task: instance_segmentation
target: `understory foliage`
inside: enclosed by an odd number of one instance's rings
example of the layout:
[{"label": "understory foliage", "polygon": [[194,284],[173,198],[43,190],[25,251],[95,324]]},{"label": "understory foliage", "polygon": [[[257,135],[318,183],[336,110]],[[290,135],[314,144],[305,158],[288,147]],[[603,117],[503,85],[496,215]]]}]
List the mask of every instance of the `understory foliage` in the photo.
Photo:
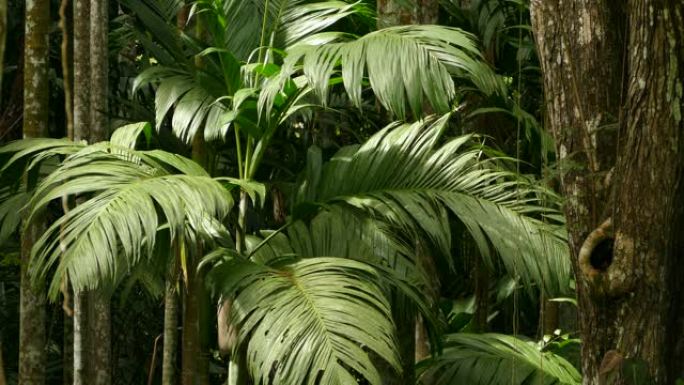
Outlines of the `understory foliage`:
[{"label": "understory foliage", "polygon": [[[474,310],[456,311],[455,300],[473,299],[470,269],[475,261],[491,275],[484,295],[518,311],[518,296],[527,298],[536,323],[536,299],[568,296],[572,280],[560,199],[545,182],[543,165],[519,161],[504,154],[510,136],[478,135],[476,116],[505,114],[504,125],[524,122],[527,137],[514,139],[551,158],[533,113],[525,112],[513,89],[512,73],[498,73],[487,55],[496,34],[505,39],[506,19],[482,5],[505,2],[474,2],[472,11],[496,24],[478,32],[471,24],[398,26],[376,31],[372,3],[347,1],[259,0],[119,0],[123,13],[112,21],[111,45],[119,52],[134,52],[133,59],[117,59],[131,72],[118,76],[112,103],[125,99],[136,108],[121,107],[113,120],[127,123],[113,132],[109,141],[90,144],[50,138],[18,140],[1,147],[0,242],[23,230],[20,219],[55,218],[33,247],[29,267],[35,286],[47,282],[50,300],[58,300],[65,277],[76,291],[103,288],[114,295],[134,276],[155,295],[164,280],[186,284],[199,276],[215,300],[231,300],[228,323],[237,336],[231,352],[231,370],[246,370],[253,384],[382,384],[386,378],[403,378],[406,384],[580,384],[579,372],[549,344],[539,344],[504,325],[493,333],[474,333]],[[413,340],[416,318],[423,319],[432,353],[407,374],[415,356],[403,349],[402,340]],[[493,330],[503,318],[497,309],[484,309]],[[212,363],[224,375],[226,363],[217,353]],[[443,7],[455,20],[454,2],[444,1]],[[215,324],[209,321],[200,328],[213,331]]]}]

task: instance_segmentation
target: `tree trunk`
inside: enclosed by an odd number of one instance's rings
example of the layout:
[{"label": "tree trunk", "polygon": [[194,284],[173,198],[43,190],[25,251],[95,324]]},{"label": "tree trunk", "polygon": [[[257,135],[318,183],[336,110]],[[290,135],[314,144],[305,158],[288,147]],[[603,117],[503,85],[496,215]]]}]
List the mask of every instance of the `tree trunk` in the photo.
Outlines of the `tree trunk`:
[{"label": "tree trunk", "polygon": [[176,375],[175,371],[176,365],[176,355],[178,339],[177,337],[178,307],[178,296],[176,292],[176,285],[177,279],[169,278],[166,285],[165,298],[164,321],[163,357],[162,368],[162,385],[176,385]]},{"label": "tree trunk", "polygon": [[90,6],[90,32],[89,37],[90,45],[89,49],[90,55],[90,113],[91,124],[90,141],[92,143],[109,139],[108,100],[108,1],[91,1]]},{"label": "tree trunk", "polygon": [[[90,53],[89,49],[90,21],[90,0],[74,0],[73,7],[73,108],[73,137],[75,141],[87,140],[89,136],[90,120],[89,110],[90,100]],[[86,371],[87,337],[88,324],[87,319],[87,295],[83,292],[74,293],[73,300],[74,307],[73,312],[73,385],[88,385],[89,383]]]},{"label": "tree trunk", "polygon": [[74,367],[73,372],[73,385],[84,385],[88,384],[87,378],[85,361],[87,341],[87,309],[86,300],[87,296],[85,292],[74,293],[73,324],[73,363]]},{"label": "tree trunk", "polygon": [[[63,316],[63,334],[62,365],[63,377],[62,383],[65,385],[72,385],[74,380],[73,372],[74,366],[73,357],[74,359],[74,329],[73,314],[70,316],[65,313]],[[70,291],[69,286],[64,289]],[[73,312],[73,304],[70,304],[72,310]],[[72,300],[73,298],[73,294],[71,294]]]},{"label": "tree trunk", "polygon": [[87,339],[88,343],[89,371],[89,384],[98,385],[109,385],[111,382],[111,331],[110,302],[109,298],[104,295],[98,290],[88,292],[88,334]]},{"label": "tree trunk", "polygon": [[[48,67],[49,44],[50,2],[46,0],[35,0],[26,3],[24,73],[24,103],[23,136],[27,138],[48,136],[48,100],[49,90]],[[22,233],[21,247],[20,318],[19,385],[44,385],[47,356],[46,347],[46,337],[45,294],[44,289],[32,286],[28,274],[28,267],[31,250],[41,231],[42,226],[34,222]]]},{"label": "tree trunk", "polygon": [[[91,144],[109,139],[108,103],[108,1],[90,1],[90,28],[89,41],[90,63],[90,92],[89,115],[91,120],[89,138]],[[91,384],[96,385],[111,385],[111,314],[110,299],[100,289],[89,293],[88,303],[89,307],[88,331],[89,351],[91,359]]]},{"label": "tree trunk", "polygon": [[182,371],[181,373],[183,385],[198,385],[199,357],[202,353],[200,345],[199,324],[199,306],[200,302],[199,298],[201,289],[196,276],[194,266],[189,265],[187,275],[184,308],[182,343]]},{"label": "tree trunk", "polygon": [[549,125],[557,142],[563,192],[567,200],[566,211],[570,246],[577,282],[580,333],[582,338],[582,367],[585,384],[604,384],[609,374],[618,373],[617,383],[625,383],[620,373],[627,364],[648,366],[654,384],[671,384],[684,375],[684,293],[681,286],[681,261],[684,248],[684,207],[680,201],[683,196],[684,156],[684,125],[682,121],[684,70],[684,6],[680,0],[580,1],[532,0],[532,18],[542,67]]},{"label": "tree trunk", "polygon": [[32,224],[22,233],[21,252],[22,258],[21,263],[20,308],[19,385],[44,385],[46,379],[45,374],[47,357],[46,344],[46,327],[45,294],[44,290],[38,290],[31,284],[31,280],[28,274],[28,268],[29,258],[33,244],[40,236],[42,227],[36,224]]},{"label": "tree trunk", "polygon": [[439,5],[439,0],[377,0],[377,13],[378,17],[377,24],[378,29],[386,28],[392,26],[414,24],[437,24]]},{"label": "tree trunk", "polygon": [[89,48],[90,42],[90,0],[74,0],[73,9],[73,78],[73,87],[74,131],[73,136],[75,141],[87,140],[89,136],[90,118],[90,52]]}]

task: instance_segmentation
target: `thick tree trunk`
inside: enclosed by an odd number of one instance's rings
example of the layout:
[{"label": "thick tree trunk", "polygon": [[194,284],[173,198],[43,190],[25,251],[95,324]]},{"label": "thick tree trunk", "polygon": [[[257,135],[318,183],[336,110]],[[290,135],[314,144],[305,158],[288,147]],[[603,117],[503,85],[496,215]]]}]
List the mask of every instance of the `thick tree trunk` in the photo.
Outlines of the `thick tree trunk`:
[{"label": "thick tree trunk", "polygon": [[[24,105],[23,136],[27,138],[48,136],[48,96],[49,88],[48,71],[50,4],[49,0],[35,0],[26,3],[24,73]],[[19,379],[19,385],[45,385],[45,371],[47,358],[46,349],[45,291],[32,286],[28,274],[28,267],[31,250],[41,231],[42,226],[35,223],[28,227],[22,235],[21,246],[20,320]]]},{"label": "thick tree trunk", "polygon": [[570,246],[576,275],[582,350],[582,366],[585,384],[602,384],[610,372],[619,373],[626,361],[642,362],[649,367],[655,384],[671,384],[684,375],[684,294],[680,285],[684,244],[684,209],[680,201],[683,196],[684,156],[684,125],[682,121],[684,70],[684,5],[680,0],[580,1],[532,0],[532,17],[542,66],[549,125],[556,139],[565,197]]}]

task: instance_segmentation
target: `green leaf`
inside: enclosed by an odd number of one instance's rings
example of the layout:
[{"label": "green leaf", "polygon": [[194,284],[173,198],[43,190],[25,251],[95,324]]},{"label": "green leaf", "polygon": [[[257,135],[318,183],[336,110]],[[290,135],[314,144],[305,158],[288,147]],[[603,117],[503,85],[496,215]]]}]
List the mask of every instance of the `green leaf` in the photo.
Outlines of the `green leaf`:
[{"label": "green leaf", "polygon": [[239,344],[246,344],[249,370],[255,383],[288,384],[353,384],[358,375],[373,385],[382,385],[381,377],[369,356],[370,351],[385,360],[398,371],[400,367],[389,303],[376,283],[378,274],[368,265],[348,259],[320,257],[302,260],[276,269],[236,259],[223,263],[210,272],[208,279],[216,289],[226,296],[235,295],[232,310],[232,322],[239,326]]},{"label": "green leaf", "polygon": [[[411,124],[392,124],[374,135],[362,145],[342,148],[319,172],[309,172],[300,187],[296,202],[340,205],[360,210],[377,219],[382,219],[393,225],[397,231],[407,231],[423,239],[428,239],[448,262],[451,254],[451,231],[446,213],[448,211],[462,222],[476,242],[483,257],[489,265],[494,266],[494,256],[499,257],[509,274],[522,277],[529,288],[533,283],[540,285],[550,294],[561,294],[567,292],[571,275],[569,254],[562,224],[553,222],[546,216],[559,213],[559,199],[551,192],[514,173],[504,170],[500,165],[504,159],[483,159],[484,147],[467,148],[473,137],[463,136],[440,142],[448,120],[448,115],[436,120],[432,119]],[[311,166],[314,171],[320,166]]]},{"label": "green leaf", "polygon": [[417,369],[420,385],[458,385],[465,384],[480,385],[539,384],[558,385],[562,384],[577,385],[581,384],[581,376],[573,366],[563,358],[548,352],[541,352],[534,342],[524,340],[511,336],[496,334],[479,334],[455,333],[444,337],[443,354],[419,363]]},{"label": "green leaf", "polygon": [[[371,33],[356,39],[347,34],[327,32],[312,36],[288,48],[280,78],[268,81],[278,83],[301,69],[324,104],[327,99],[330,80],[340,69],[346,91],[357,108],[361,106],[363,85],[367,78],[375,94],[384,107],[404,121],[407,116],[407,105],[416,118],[422,115],[424,104],[429,103],[434,112],[443,113],[450,111],[456,92],[452,76],[456,76],[473,83],[481,91],[487,94],[503,93],[503,84],[490,67],[482,60],[473,36],[459,29],[432,25],[414,25],[388,28]],[[271,90],[261,96],[260,105],[268,111],[273,98]]]},{"label": "green leaf", "polygon": [[130,151],[124,154],[108,151],[106,142],[84,148],[81,152],[71,155],[38,186],[29,204],[32,218],[52,201],[64,197],[80,197],[82,202],[52,224],[36,243],[31,255],[31,271],[36,282],[41,281],[56,266],[49,291],[50,298],[58,296],[62,276],[68,274],[75,291],[90,289],[117,281],[121,275],[143,260],[150,258],[155,247],[156,235],[162,226],[168,225],[172,239],[190,226],[198,231],[215,231],[213,226],[208,226],[206,216],[222,220],[233,207],[232,196],[222,183],[209,177],[201,167],[187,158],[161,151]]}]

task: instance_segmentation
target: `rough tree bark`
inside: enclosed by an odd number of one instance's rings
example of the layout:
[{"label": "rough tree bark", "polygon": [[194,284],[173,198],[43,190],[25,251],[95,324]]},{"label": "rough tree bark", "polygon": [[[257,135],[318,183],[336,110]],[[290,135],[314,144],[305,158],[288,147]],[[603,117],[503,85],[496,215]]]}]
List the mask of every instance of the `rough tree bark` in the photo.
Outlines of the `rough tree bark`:
[{"label": "rough tree bark", "polygon": [[[90,28],[89,41],[90,63],[90,95],[89,114],[91,120],[89,138],[91,144],[109,139],[108,98],[108,1],[90,1]],[[111,310],[109,297],[100,290],[89,292],[88,300],[89,308],[88,332],[90,363],[90,371],[91,385],[111,385]]]},{"label": "rough tree bark", "polygon": [[[24,69],[24,103],[23,134],[24,138],[46,137],[48,133],[48,109],[49,87],[48,71],[50,4],[49,0],[34,0],[26,2]],[[21,246],[20,320],[19,379],[19,385],[45,385],[45,373],[47,357],[46,349],[45,290],[32,286],[28,273],[28,265],[32,246],[41,233],[41,225],[35,222],[22,233]]]},{"label": "rough tree bark", "polygon": [[684,293],[681,286],[684,218],[683,192],[684,160],[684,124],[682,120],[684,70],[684,4],[679,0],[579,1],[533,0],[530,8],[543,72],[548,124],[556,140],[564,194],[571,252],[576,275],[582,350],[582,367],[585,384],[604,384],[611,373],[618,375],[617,383],[625,383],[619,374],[627,361],[642,362],[649,367],[654,384],[672,384],[684,375]]},{"label": "rough tree bark", "polygon": [[439,0],[413,0],[409,1],[387,0],[377,0],[377,13],[378,17],[377,24],[378,29],[399,25],[416,24],[435,24],[438,18],[439,4]]}]

